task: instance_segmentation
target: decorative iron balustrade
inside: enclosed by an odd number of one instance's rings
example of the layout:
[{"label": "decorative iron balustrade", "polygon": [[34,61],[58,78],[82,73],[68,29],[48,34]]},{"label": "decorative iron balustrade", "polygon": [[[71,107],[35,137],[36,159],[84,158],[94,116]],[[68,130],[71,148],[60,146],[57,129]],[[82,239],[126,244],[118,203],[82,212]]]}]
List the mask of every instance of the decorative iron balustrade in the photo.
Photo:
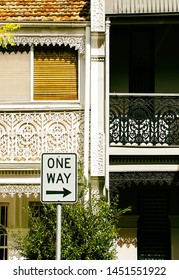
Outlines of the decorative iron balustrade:
[{"label": "decorative iron balustrade", "polygon": [[79,111],[67,112],[62,112],[21,112],[13,113],[9,112],[5,113],[4,112],[0,113],[0,161],[3,162],[40,162],[40,157],[43,152],[76,152],[80,161],[83,157],[84,119],[84,113]]},{"label": "decorative iron balustrade", "polygon": [[130,96],[110,95],[110,118],[109,123],[110,145],[116,144],[120,145],[179,145],[179,96],[173,96],[169,97],[159,96]]}]

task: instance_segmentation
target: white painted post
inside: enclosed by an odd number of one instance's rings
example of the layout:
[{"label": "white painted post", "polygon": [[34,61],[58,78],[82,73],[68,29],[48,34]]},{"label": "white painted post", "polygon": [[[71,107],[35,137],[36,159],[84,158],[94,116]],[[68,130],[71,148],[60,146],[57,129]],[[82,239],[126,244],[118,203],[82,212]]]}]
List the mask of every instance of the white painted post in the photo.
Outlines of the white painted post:
[{"label": "white painted post", "polygon": [[30,100],[33,101],[34,95],[34,46],[32,45],[30,49]]},{"label": "white painted post", "polygon": [[61,206],[59,203],[57,206],[57,219],[56,234],[56,260],[60,260],[61,258]]},{"label": "white painted post", "polygon": [[[105,36],[106,46],[105,53],[106,57],[105,64],[105,78],[106,76],[105,83],[105,138],[106,136],[105,143],[105,163],[106,161],[105,168],[105,190],[107,190],[108,192],[108,202],[110,198],[109,196],[109,112],[110,94],[109,78],[110,74],[109,72],[110,66],[110,28],[110,22],[108,18],[106,21],[106,32]],[[103,194],[106,195],[106,193]]]},{"label": "white painted post", "polygon": [[84,175],[87,181],[89,180],[89,144],[90,126],[90,86],[91,60],[91,52],[90,47],[91,49],[90,40],[90,28],[88,25],[86,28],[86,45],[85,64],[85,118],[84,137]]}]

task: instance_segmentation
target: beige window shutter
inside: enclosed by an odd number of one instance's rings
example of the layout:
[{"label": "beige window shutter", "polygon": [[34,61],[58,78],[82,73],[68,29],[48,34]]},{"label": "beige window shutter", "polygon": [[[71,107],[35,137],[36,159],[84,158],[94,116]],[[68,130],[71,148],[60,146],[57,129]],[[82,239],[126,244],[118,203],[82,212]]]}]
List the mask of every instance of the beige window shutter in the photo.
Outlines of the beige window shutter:
[{"label": "beige window shutter", "polygon": [[29,101],[30,99],[30,54],[26,52],[20,53],[21,52],[14,53],[16,52],[9,52],[11,53],[6,52],[4,53],[0,52],[0,70],[1,68],[0,83],[1,87],[0,94],[0,99],[2,102],[5,101]]},{"label": "beige window shutter", "polygon": [[73,48],[68,47],[50,46],[38,46],[35,48],[34,59],[34,100],[78,100],[78,56],[77,51]]}]

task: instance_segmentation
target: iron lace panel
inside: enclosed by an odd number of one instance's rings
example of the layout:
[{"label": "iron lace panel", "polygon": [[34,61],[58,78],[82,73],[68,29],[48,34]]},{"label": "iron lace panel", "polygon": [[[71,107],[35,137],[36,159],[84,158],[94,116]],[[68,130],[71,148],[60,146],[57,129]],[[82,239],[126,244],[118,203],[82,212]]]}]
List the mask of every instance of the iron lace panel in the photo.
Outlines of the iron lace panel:
[{"label": "iron lace panel", "polygon": [[109,129],[110,139],[110,145],[116,144],[120,145],[179,145],[179,97],[155,97],[143,96],[145,97],[121,96],[116,95],[114,96],[110,96],[110,125]]}]

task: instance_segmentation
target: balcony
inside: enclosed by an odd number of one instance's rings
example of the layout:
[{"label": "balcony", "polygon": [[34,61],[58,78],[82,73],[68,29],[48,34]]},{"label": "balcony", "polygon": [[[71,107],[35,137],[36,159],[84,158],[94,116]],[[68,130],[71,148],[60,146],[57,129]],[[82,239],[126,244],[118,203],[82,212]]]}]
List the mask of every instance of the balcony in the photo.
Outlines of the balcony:
[{"label": "balcony", "polygon": [[110,94],[110,106],[109,129],[109,144],[111,147],[115,146],[135,146],[170,147],[175,147],[179,145],[179,98],[176,94],[166,95],[149,94],[147,95],[131,94],[133,95],[125,94]]},{"label": "balcony", "polygon": [[76,152],[81,161],[83,157],[83,147],[84,123],[84,111],[55,111],[39,111],[31,112],[27,111],[19,112],[0,112],[0,163],[4,164],[5,163],[40,163],[41,154],[44,152]]}]

